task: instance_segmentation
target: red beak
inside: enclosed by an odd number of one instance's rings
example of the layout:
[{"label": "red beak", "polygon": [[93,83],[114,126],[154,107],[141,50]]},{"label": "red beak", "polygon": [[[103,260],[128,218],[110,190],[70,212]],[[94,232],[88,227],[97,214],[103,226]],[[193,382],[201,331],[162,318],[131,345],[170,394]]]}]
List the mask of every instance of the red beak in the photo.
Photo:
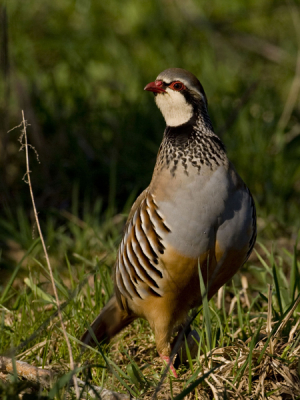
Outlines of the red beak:
[{"label": "red beak", "polygon": [[163,88],[163,82],[161,81],[155,81],[150,83],[145,86],[144,90],[151,91],[155,93],[159,93],[166,92]]}]

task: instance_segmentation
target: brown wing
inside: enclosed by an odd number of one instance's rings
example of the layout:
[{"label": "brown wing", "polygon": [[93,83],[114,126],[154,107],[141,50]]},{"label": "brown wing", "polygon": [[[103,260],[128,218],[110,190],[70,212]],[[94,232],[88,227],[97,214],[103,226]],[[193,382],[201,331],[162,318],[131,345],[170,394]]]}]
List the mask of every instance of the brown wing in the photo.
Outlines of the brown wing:
[{"label": "brown wing", "polygon": [[170,231],[165,222],[159,213],[157,206],[153,197],[147,188],[137,199],[132,208],[127,221],[122,241],[119,247],[118,254],[115,266],[115,291],[120,304],[124,309],[128,311],[127,299],[139,298],[144,299],[150,295],[155,296],[162,296],[163,294],[160,284],[164,274],[159,262],[160,255],[164,254],[165,248],[163,244],[163,237]]}]

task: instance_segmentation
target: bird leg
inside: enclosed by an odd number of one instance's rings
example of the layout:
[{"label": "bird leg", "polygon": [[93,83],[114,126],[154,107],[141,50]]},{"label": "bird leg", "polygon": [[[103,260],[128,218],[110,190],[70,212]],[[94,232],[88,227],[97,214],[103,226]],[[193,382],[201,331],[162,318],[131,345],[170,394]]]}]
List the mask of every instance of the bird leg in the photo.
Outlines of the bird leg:
[{"label": "bird leg", "polygon": [[160,356],[162,359],[167,365],[173,374],[174,377],[177,378],[178,378],[178,376],[174,367],[169,356],[167,356],[160,354]]},{"label": "bird leg", "polygon": [[178,378],[177,374],[171,359],[170,360],[171,348],[170,342],[172,333],[172,325],[170,322],[170,316],[165,314],[161,314],[162,318],[155,323],[154,328],[156,345],[158,352],[162,360],[165,362],[175,378]]}]

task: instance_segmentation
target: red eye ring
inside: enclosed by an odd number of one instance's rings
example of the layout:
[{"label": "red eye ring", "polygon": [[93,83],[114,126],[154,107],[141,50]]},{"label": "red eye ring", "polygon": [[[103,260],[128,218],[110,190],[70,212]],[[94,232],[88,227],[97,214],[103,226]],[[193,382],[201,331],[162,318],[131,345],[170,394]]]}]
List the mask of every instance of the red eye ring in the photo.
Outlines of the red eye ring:
[{"label": "red eye ring", "polygon": [[181,91],[185,89],[185,87],[183,83],[179,81],[175,81],[173,82],[168,86],[172,89],[176,91]]}]

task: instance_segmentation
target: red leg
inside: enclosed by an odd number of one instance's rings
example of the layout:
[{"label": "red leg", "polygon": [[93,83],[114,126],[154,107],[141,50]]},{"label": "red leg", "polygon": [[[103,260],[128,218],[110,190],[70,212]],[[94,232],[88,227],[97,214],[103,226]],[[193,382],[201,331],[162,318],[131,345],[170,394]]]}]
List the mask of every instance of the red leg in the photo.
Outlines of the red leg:
[{"label": "red leg", "polygon": [[160,354],[160,356],[164,362],[168,365],[175,378],[178,378],[178,376],[174,367],[170,360],[170,357],[169,356],[165,356]]}]

